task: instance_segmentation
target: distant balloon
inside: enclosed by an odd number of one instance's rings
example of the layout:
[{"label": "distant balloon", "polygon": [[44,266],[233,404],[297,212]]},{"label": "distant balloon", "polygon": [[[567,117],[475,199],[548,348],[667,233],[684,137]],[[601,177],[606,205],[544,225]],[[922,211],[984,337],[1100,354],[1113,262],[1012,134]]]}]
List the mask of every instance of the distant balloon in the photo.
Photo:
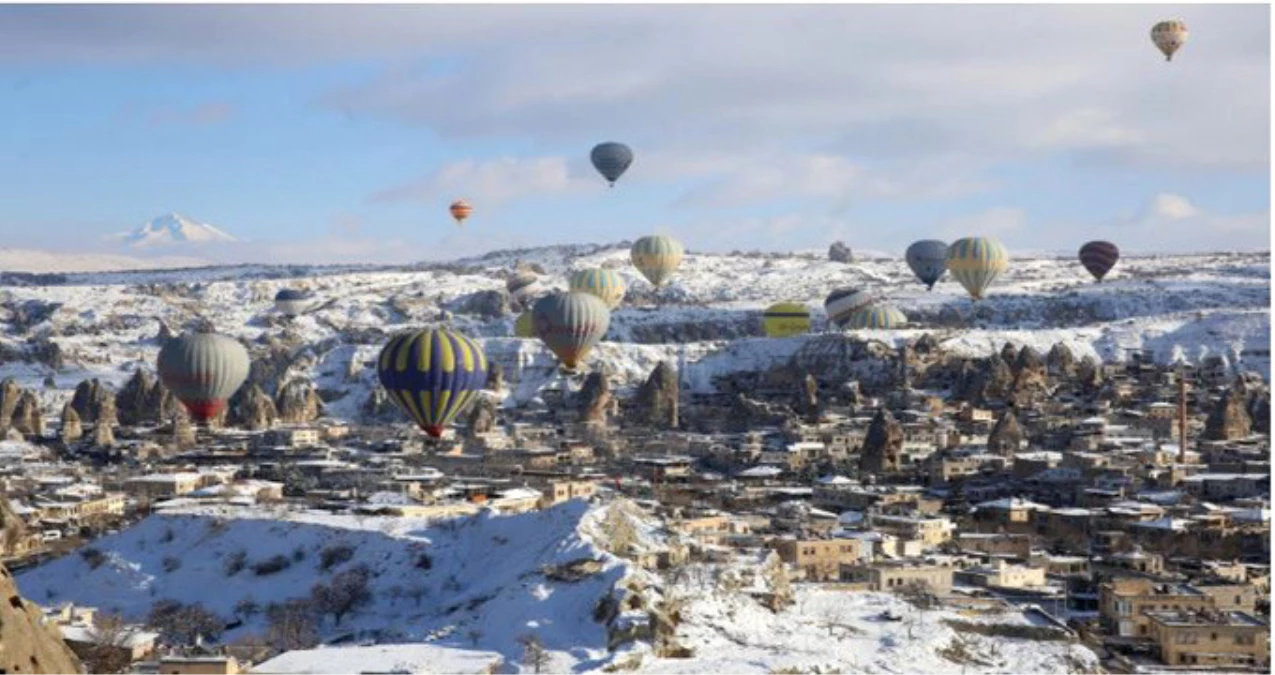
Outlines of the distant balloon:
[{"label": "distant balloon", "polygon": [[833,291],[825,300],[825,309],[829,322],[837,326],[843,326],[855,312],[866,308],[879,301],[879,295],[872,291],[848,288],[841,288]]},{"label": "distant balloon", "polygon": [[610,311],[602,300],[588,293],[575,291],[549,295],[537,301],[532,310],[536,334],[555,354],[566,369],[573,370],[586,358],[591,350],[602,338],[609,327]]},{"label": "distant balloon", "polygon": [[569,282],[569,289],[594,295],[603,301],[609,309],[614,309],[620,305],[625,295],[626,287],[621,276],[613,270],[602,268],[595,268],[576,271],[570,275]]},{"label": "distant balloon", "polygon": [[636,241],[631,249],[631,258],[634,265],[654,286],[659,287],[670,278],[683,259],[684,249],[680,242],[667,236],[658,235],[643,237]]},{"label": "distant balloon", "polygon": [[907,318],[902,312],[892,305],[887,303],[879,303],[853,313],[846,325],[851,329],[896,329],[905,327],[907,323]]},{"label": "distant balloon", "polygon": [[539,279],[538,275],[528,270],[517,272],[506,281],[506,288],[511,297],[516,300],[520,300],[536,291]]},{"label": "distant balloon", "polygon": [[809,308],[805,304],[790,302],[780,302],[772,305],[766,309],[763,315],[763,329],[766,336],[774,338],[788,337],[808,333],[811,327],[811,317]]},{"label": "distant balloon", "polygon": [[1099,284],[1115,265],[1119,258],[1119,250],[1117,246],[1109,242],[1103,241],[1091,241],[1082,246],[1079,251],[1079,258],[1081,263],[1096,279]]},{"label": "distant balloon", "polygon": [[229,398],[233,396],[248,376],[250,365],[248,351],[237,341],[224,335],[202,330],[198,332],[187,333],[166,342],[159,352],[157,363],[159,379],[189,411],[192,418],[198,422],[205,422],[215,417],[224,409]]},{"label": "distant balloon", "polygon": [[990,238],[970,237],[957,240],[949,247],[947,257],[947,268],[976,301],[982,299],[987,289],[1008,267],[1008,252],[995,240]]},{"label": "distant balloon", "polygon": [[462,199],[452,203],[449,208],[449,212],[459,225],[463,226],[463,222],[472,214],[473,208],[468,202]]},{"label": "distant balloon", "polygon": [[609,183],[613,187],[615,182],[631,166],[634,156],[632,151],[627,145],[617,142],[606,142],[596,145],[591,152],[591,161],[595,168]]},{"label": "distant balloon", "polygon": [[908,247],[905,256],[907,263],[916,276],[931,290],[936,282],[940,279],[947,270],[946,263],[948,245],[944,242],[936,240],[921,240],[915,242]]},{"label": "distant balloon", "polygon": [[1167,20],[1155,24],[1151,31],[1151,38],[1156,47],[1166,56],[1166,61],[1171,61],[1173,56],[1186,42],[1189,34],[1186,24],[1180,20]]},{"label": "distant balloon", "polygon": [[275,295],[275,307],[277,311],[286,316],[290,317],[299,315],[303,312],[310,297],[306,292],[294,289],[282,289]]},{"label": "distant balloon", "polygon": [[460,333],[446,329],[428,328],[394,335],[381,351],[377,371],[379,382],[390,397],[430,436],[439,438],[445,429],[477,396],[486,383],[488,375],[487,359],[480,345]]},{"label": "distant balloon", "polygon": [[516,338],[537,338],[534,325],[533,315],[531,309],[521,313],[515,321],[514,332]]}]

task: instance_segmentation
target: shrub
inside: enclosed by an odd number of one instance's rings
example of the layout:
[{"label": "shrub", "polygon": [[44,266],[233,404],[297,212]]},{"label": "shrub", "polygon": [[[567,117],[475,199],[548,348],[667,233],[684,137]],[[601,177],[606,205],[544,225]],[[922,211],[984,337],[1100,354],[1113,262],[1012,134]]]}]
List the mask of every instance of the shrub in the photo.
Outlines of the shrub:
[{"label": "shrub", "polygon": [[422,553],[417,559],[415,565],[416,568],[424,570],[428,570],[432,569],[432,559],[427,553]]},{"label": "shrub", "polygon": [[247,564],[247,552],[241,549],[230,554],[225,560],[223,564],[223,571],[227,577],[233,576],[243,570]]},{"label": "shrub", "polygon": [[162,562],[162,566],[165,572],[171,573],[181,568],[181,560],[175,557],[168,556],[163,558]]},{"label": "shrub", "polygon": [[106,560],[106,556],[98,549],[94,547],[86,547],[80,551],[81,558],[89,565],[90,569],[94,570],[101,566]]},{"label": "shrub", "polygon": [[354,550],[352,546],[345,544],[337,544],[324,548],[320,555],[320,570],[325,572],[330,570],[334,567],[352,559],[354,555]]},{"label": "shrub", "polygon": [[279,554],[254,564],[252,567],[253,572],[258,576],[266,576],[280,572],[291,566],[291,561],[285,555]]}]

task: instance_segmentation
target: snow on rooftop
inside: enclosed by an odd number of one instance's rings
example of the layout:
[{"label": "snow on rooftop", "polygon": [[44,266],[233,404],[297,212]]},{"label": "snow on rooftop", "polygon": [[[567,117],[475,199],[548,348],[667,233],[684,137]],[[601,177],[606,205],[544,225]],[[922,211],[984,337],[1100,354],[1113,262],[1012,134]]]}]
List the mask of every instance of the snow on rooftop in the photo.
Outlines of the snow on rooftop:
[{"label": "snow on rooftop", "polygon": [[368,646],[330,647],[285,652],[252,668],[250,673],[268,673],[278,675],[324,675],[331,674],[404,672],[411,673],[446,673],[469,674],[488,673],[493,666],[505,659],[500,653],[432,644],[393,644]]}]

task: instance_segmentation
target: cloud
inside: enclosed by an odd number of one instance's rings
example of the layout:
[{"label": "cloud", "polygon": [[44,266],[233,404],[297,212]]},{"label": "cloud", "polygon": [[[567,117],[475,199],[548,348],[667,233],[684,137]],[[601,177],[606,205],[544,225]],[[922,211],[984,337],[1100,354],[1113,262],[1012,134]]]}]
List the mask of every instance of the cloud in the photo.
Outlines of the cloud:
[{"label": "cloud", "polygon": [[235,109],[229,104],[212,102],[186,108],[165,108],[152,112],[149,117],[151,124],[156,125],[179,125],[206,126],[218,124],[228,120],[234,115]]},{"label": "cloud", "polygon": [[1185,197],[1167,193],[1161,193],[1154,197],[1148,207],[1144,219],[1155,219],[1162,218],[1172,220],[1179,220],[1200,216],[1201,212]]},{"label": "cloud", "polygon": [[486,161],[466,160],[445,165],[424,178],[375,193],[367,197],[370,203],[431,202],[464,197],[474,203],[476,210],[524,197],[573,192],[596,186],[597,181],[585,179],[580,169],[570,170],[564,157],[545,157],[525,159],[505,157]]}]

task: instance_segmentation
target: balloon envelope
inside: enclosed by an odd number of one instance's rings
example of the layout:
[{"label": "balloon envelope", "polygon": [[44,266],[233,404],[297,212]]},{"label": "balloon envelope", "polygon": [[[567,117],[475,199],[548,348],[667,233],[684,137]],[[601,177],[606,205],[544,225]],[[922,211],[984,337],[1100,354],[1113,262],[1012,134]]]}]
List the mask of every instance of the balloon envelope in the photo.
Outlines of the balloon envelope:
[{"label": "balloon envelope", "polygon": [[626,145],[616,142],[605,142],[597,145],[591,150],[591,161],[597,171],[613,186],[615,182],[631,165],[634,157],[631,149]]},{"label": "balloon envelope", "polygon": [[920,240],[910,245],[907,250],[905,256],[907,263],[916,276],[931,289],[947,270],[946,264],[948,245],[944,242],[937,240]]},{"label": "balloon envelope", "polygon": [[849,328],[858,329],[892,329],[903,328],[907,323],[907,317],[894,306],[887,303],[879,303],[858,311],[852,315],[847,323]]},{"label": "balloon envelope", "polygon": [[609,310],[619,306],[623,300],[626,290],[624,282],[621,276],[613,270],[602,268],[594,268],[576,271],[570,276],[569,285],[570,291],[592,294],[602,300]]},{"label": "balloon envelope", "polygon": [[537,338],[534,326],[533,315],[531,309],[521,313],[517,318],[515,322],[514,331],[515,337],[522,338]]},{"label": "balloon envelope", "polygon": [[402,333],[392,338],[380,352],[377,371],[379,381],[390,397],[429,435],[436,438],[441,436],[443,431],[476,397],[486,383],[488,374],[487,360],[481,347],[473,340],[455,331],[438,328],[428,328],[420,331]]},{"label": "balloon envelope", "polygon": [[602,338],[609,327],[610,311],[600,299],[588,293],[574,291],[549,295],[537,301],[532,310],[536,334],[555,354],[567,369],[574,370],[588,355],[591,350]]},{"label": "balloon envelope", "polygon": [[1119,259],[1119,249],[1114,244],[1104,241],[1091,241],[1082,246],[1079,251],[1079,259],[1081,263],[1095,278],[1099,283],[1109,273]]},{"label": "balloon envelope", "polygon": [[473,209],[471,205],[464,200],[457,200],[450,205],[449,212],[456,221],[459,226],[472,214]]},{"label": "balloon envelope", "polygon": [[292,289],[282,289],[275,295],[275,309],[286,316],[296,316],[303,312],[310,296],[303,291]]},{"label": "balloon envelope", "polygon": [[836,326],[843,326],[855,312],[870,306],[879,300],[878,294],[872,291],[849,288],[842,288],[833,291],[825,300],[825,308],[829,321]]},{"label": "balloon envelope", "polygon": [[989,238],[970,237],[957,240],[948,249],[947,268],[975,300],[982,299],[987,289],[1008,268],[1008,253],[996,240]]},{"label": "balloon envelope", "polygon": [[682,261],[685,252],[681,243],[667,236],[658,235],[643,237],[635,242],[631,249],[631,259],[636,268],[654,285],[658,287],[670,278]]},{"label": "balloon envelope", "polygon": [[1167,61],[1171,61],[1173,56],[1185,43],[1190,34],[1184,21],[1178,20],[1167,20],[1155,24],[1151,31],[1151,38],[1156,47],[1165,55]]},{"label": "balloon envelope", "polygon": [[160,380],[188,410],[195,421],[204,422],[216,416],[247,378],[250,367],[249,353],[239,342],[226,336],[210,332],[196,332],[184,334],[165,343],[158,354],[157,369]]},{"label": "balloon envelope", "polygon": [[808,333],[811,327],[811,317],[809,308],[805,304],[789,302],[774,303],[763,312],[763,329],[766,336],[775,338],[786,337]]}]

